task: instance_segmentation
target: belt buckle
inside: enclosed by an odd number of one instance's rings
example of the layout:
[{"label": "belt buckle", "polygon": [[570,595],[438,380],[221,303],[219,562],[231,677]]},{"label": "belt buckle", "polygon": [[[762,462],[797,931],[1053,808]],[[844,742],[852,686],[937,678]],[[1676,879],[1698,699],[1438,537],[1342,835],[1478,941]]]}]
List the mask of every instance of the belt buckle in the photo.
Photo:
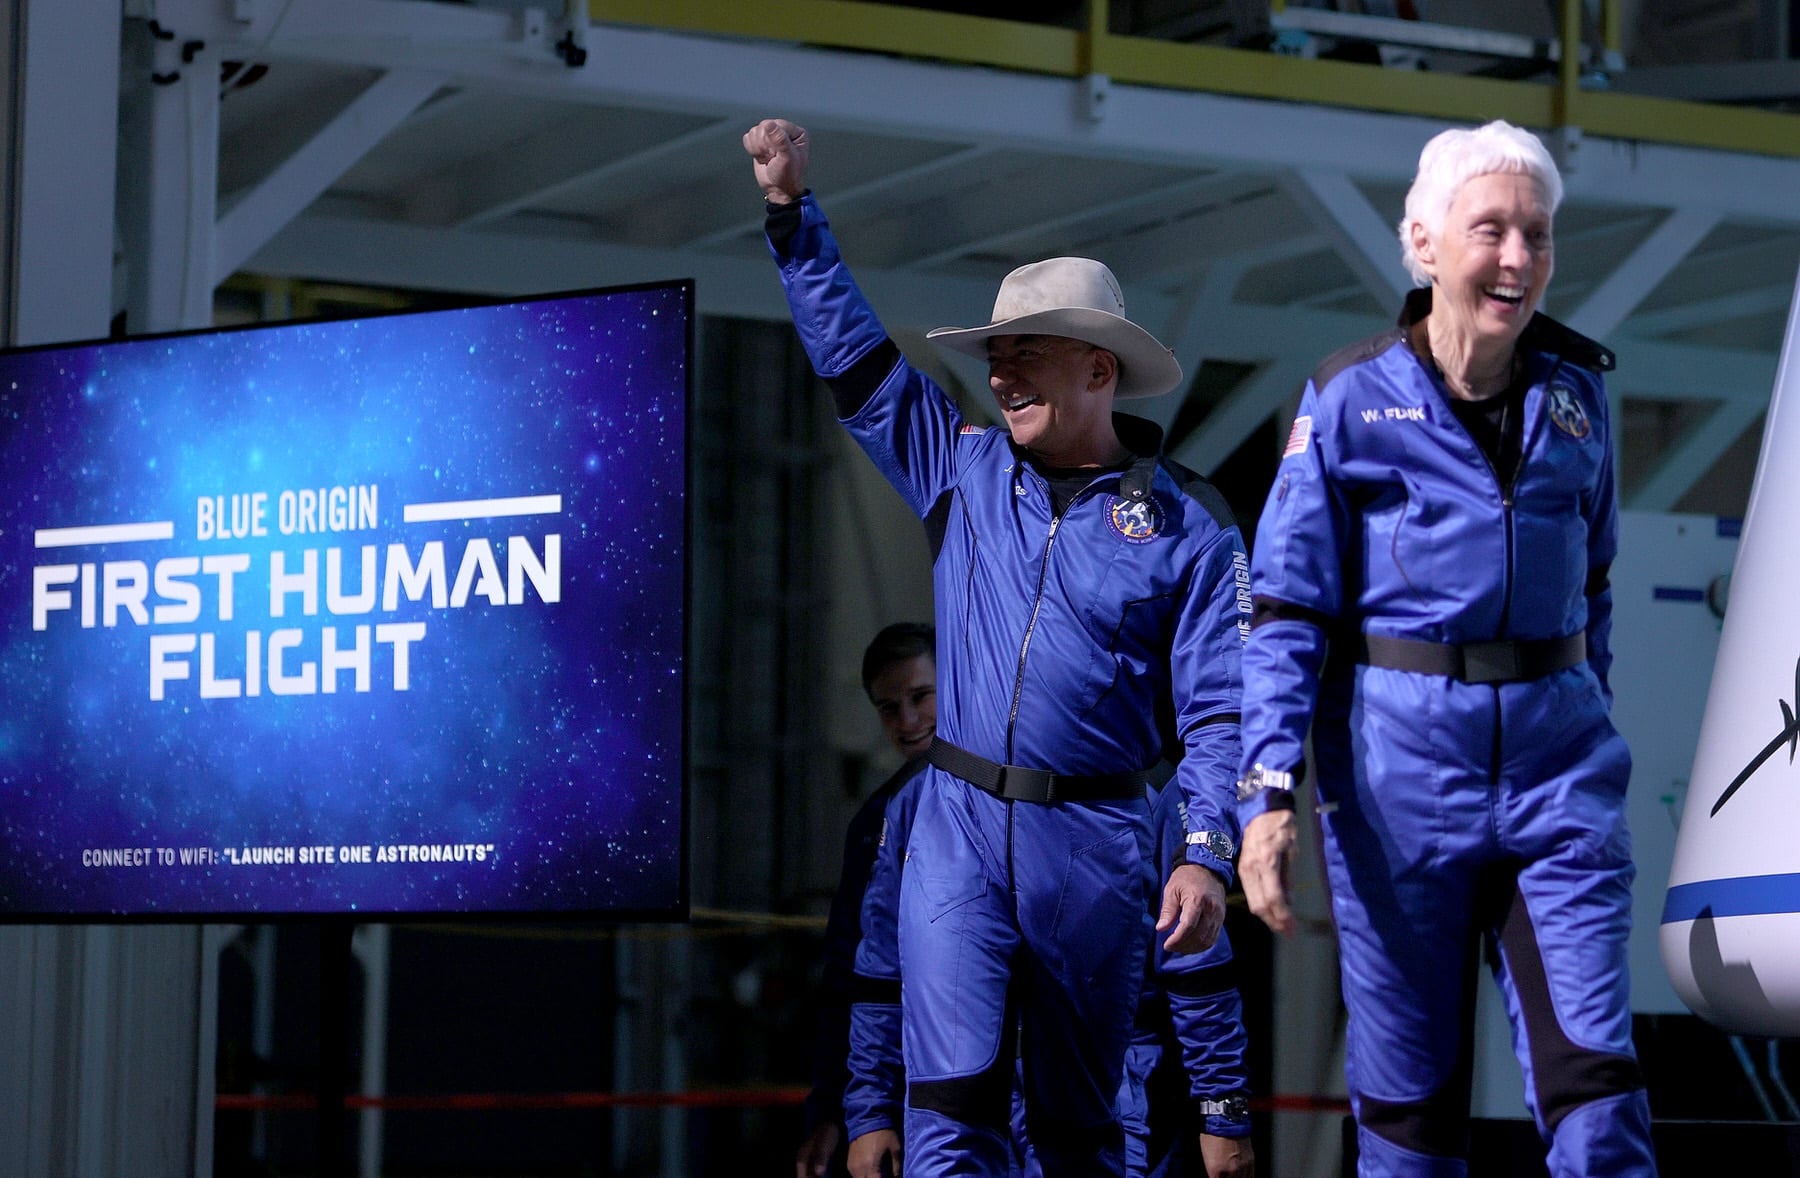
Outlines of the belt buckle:
[{"label": "belt buckle", "polygon": [[1514,642],[1504,640],[1470,644],[1464,648],[1464,680],[1471,683],[1487,683],[1516,681],[1522,677],[1522,663],[1520,645]]},{"label": "belt buckle", "polygon": [[1024,801],[1036,804],[1046,804],[1054,800],[1056,792],[1055,775],[1009,765],[1001,765],[995,793],[1004,800]]}]

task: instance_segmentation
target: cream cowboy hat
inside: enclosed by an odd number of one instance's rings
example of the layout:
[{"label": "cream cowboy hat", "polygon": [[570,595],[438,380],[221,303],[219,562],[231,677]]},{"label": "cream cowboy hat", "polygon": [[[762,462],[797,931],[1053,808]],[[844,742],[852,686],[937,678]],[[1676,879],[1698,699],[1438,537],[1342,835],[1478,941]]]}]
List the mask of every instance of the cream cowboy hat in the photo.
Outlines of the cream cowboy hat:
[{"label": "cream cowboy hat", "polygon": [[997,295],[990,325],[972,328],[941,327],[928,333],[927,338],[955,351],[987,360],[987,341],[993,336],[1030,334],[1073,338],[1111,352],[1118,358],[1120,371],[1114,397],[1121,399],[1148,397],[1169,391],[1181,381],[1182,371],[1172,352],[1142,328],[1125,318],[1122,292],[1112,272],[1100,262],[1078,257],[1058,257],[1020,267],[1004,278]]}]

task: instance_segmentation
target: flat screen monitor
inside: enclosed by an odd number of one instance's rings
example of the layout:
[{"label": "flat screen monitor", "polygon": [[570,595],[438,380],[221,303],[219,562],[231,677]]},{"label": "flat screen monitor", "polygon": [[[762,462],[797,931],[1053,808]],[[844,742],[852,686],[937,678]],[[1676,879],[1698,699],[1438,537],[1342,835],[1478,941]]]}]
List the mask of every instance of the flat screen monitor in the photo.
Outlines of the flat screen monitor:
[{"label": "flat screen monitor", "polygon": [[664,918],[686,913],[684,757],[687,435],[692,334],[692,284],[680,282],[438,310],[0,352],[0,921],[242,919],[294,914],[388,917],[457,914]]}]

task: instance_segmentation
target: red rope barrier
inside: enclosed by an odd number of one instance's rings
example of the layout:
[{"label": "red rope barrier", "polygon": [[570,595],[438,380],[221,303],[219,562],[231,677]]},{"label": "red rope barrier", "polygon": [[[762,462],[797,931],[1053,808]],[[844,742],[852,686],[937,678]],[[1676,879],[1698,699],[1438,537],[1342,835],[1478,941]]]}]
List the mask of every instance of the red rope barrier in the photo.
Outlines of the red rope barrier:
[{"label": "red rope barrier", "polygon": [[[682,1092],[617,1093],[607,1092],[415,1094],[374,1096],[354,1094],[345,1097],[346,1108],[409,1111],[440,1110],[458,1111],[638,1107],[761,1107],[802,1105],[808,1089],[799,1086],[783,1087],[698,1090]],[[312,1110],[317,1105],[315,1093],[254,1094],[250,1093],[219,1093],[214,1106],[222,1111]]]},{"label": "red rope barrier", "polygon": [[[344,1105],[352,1110],[375,1109],[397,1111],[470,1111],[677,1107],[700,1108],[740,1108],[802,1105],[808,1089],[798,1086],[710,1089],[676,1092],[615,1093],[607,1092],[419,1094],[405,1095],[348,1095]],[[310,1111],[317,1106],[315,1093],[254,1094],[250,1093],[219,1093],[214,1104],[219,1111]],[[1280,1095],[1251,1100],[1250,1109],[1259,1112],[1349,1113],[1349,1101],[1341,1097]]]},{"label": "red rope barrier", "polygon": [[1275,1095],[1264,1098],[1253,1098],[1249,1103],[1251,1110],[1258,1112],[1299,1112],[1349,1114],[1352,1110],[1348,1098],[1317,1095]]}]

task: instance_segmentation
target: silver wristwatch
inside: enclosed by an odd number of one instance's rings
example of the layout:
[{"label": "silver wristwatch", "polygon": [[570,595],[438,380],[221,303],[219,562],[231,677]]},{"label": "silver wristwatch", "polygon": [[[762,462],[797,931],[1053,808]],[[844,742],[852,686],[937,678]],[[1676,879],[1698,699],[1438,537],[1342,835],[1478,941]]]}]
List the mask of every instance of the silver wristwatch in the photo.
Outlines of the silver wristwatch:
[{"label": "silver wristwatch", "polygon": [[1249,1118],[1248,1096],[1243,1093],[1234,1093],[1220,1099],[1198,1101],[1199,1112],[1205,1116],[1217,1116],[1234,1121],[1243,1121]]},{"label": "silver wristwatch", "polygon": [[1209,830],[1187,833],[1185,840],[1186,845],[1201,847],[1222,861],[1230,862],[1235,858],[1236,848],[1230,837],[1222,831]]},{"label": "silver wristwatch", "polygon": [[1284,771],[1270,770],[1257,762],[1248,774],[1237,781],[1237,799],[1240,803],[1247,801],[1265,789],[1281,790],[1291,798],[1295,785],[1294,773]]}]

